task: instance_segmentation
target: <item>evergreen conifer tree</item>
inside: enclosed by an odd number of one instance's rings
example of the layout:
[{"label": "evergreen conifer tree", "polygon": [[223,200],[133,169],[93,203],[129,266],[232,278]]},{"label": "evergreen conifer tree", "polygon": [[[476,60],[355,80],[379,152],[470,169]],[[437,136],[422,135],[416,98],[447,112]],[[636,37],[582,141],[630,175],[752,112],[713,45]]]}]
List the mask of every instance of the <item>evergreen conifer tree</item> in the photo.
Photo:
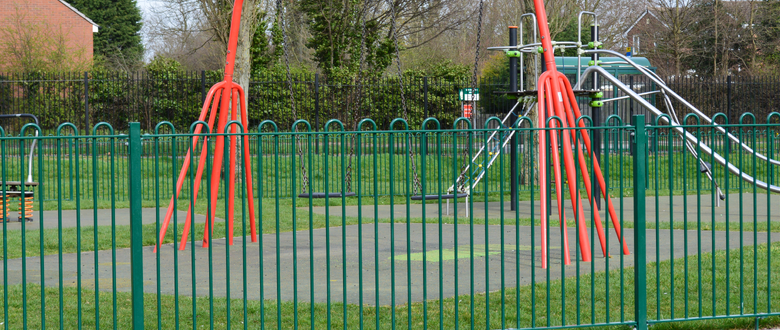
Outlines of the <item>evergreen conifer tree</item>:
[{"label": "evergreen conifer tree", "polygon": [[140,35],[142,16],[135,0],[67,0],[70,4],[99,25],[99,31],[94,37],[94,53],[103,57],[110,61],[119,61],[125,64],[131,64],[142,60],[143,48]]}]

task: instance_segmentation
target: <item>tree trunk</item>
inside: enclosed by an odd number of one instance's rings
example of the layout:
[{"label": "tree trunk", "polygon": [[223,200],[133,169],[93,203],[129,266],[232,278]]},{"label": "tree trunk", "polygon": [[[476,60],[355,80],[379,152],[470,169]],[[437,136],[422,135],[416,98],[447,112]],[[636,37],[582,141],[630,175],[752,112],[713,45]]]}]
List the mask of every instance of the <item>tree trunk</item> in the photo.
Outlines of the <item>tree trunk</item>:
[{"label": "tree trunk", "polygon": [[257,27],[257,0],[244,0],[241,21],[241,25],[239,31],[238,42],[235,65],[234,81],[241,85],[245,92],[248,93],[249,87],[249,82],[251,70],[251,61],[250,50],[252,38]]},{"label": "tree trunk", "polygon": [[718,30],[719,24],[718,5],[718,1],[716,0],[714,8],[715,12],[714,15],[715,19],[713,20],[714,26],[714,45],[715,45],[713,54],[713,74],[716,75],[718,74],[718,51],[717,53],[719,36]]},{"label": "tree trunk", "polygon": [[[251,59],[250,52],[251,44],[255,30],[257,27],[257,0],[244,0],[239,31],[234,74],[233,80],[243,88],[244,92],[244,103],[248,105],[249,85],[251,70]],[[235,165],[236,179],[237,186],[239,185],[242,171],[240,162],[236,161]],[[237,139],[237,154],[240,154],[242,139]],[[241,121],[240,111],[238,117]],[[235,109],[230,110],[235,112]],[[243,128],[248,130],[248,127]]]},{"label": "tree trunk", "polygon": [[758,52],[757,41],[757,36],[754,28],[755,14],[755,5],[754,1],[750,1],[749,24],[750,33],[751,37],[751,46],[750,56],[751,56],[749,68],[752,71],[756,64],[756,56]]}]

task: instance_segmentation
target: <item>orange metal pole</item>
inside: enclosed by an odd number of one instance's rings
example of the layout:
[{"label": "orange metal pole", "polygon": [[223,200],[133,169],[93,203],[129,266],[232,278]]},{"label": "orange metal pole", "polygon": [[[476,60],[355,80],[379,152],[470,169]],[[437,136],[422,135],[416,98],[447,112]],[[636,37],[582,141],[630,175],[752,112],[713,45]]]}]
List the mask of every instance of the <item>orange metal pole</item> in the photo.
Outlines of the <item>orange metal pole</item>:
[{"label": "orange metal pole", "polygon": [[[577,188],[577,175],[574,163],[574,157],[572,151],[572,130],[565,129],[561,131],[564,166],[565,166],[569,193],[572,206],[575,211],[574,216],[578,224],[577,229],[579,237],[579,245],[583,261],[591,261],[591,252],[589,239],[587,235],[584,212],[582,208],[579,192]],[[568,102],[568,94],[564,97],[560,90],[557,90],[556,83],[561,83],[557,80],[564,75],[558,72],[550,72],[549,78],[551,80],[548,85],[552,86],[552,90],[548,92],[547,96],[553,98],[553,102],[558,102],[554,108],[558,117],[561,121],[561,125],[565,128],[569,128],[567,121],[566,107],[563,105]],[[564,194],[561,190],[558,194]]]},{"label": "orange metal pole", "polygon": [[[569,249],[568,234],[563,199],[562,182],[563,178],[560,166],[560,157],[559,153],[557,131],[555,130],[550,130],[550,145],[552,146],[551,159],[553,166],[553,173],[555,180],[556,194],[560,225],[562,231],[564,264],[567,265],[571,264]],[[549,74],[549,70],[540,76],[540,82],[544,80],[544,88],[547,95],[548,110],[552,109],[550,105],[552,99],[549,94],[551,84],[549,80],[545,79],[545,75]],[[549,123],[549,128],[558,128],[558,122],[552,119]],[[548,119],[553,117],[548,114]]]},{"label": "orange metal pole", "polygon": [[[203,246],[208,248],[209,242],[209,228],[213,228],[214,219],[216,210],[217,197],[219,189],[219,180],[223,164],[224,158],[225,127],[227,120],[228,109],[230,97],[233,96],[233,86],[238,85],[233,82],[233,77],[239,30],[240,26],[243,0],[235,0],[231,21],[224,80],[226,87],[221,99],[219,118],[216,131],[217,133],[214,156],[214,165],[212,169],[210,190],[211,188],[210,203],[211,209],[207,218],[204,231]],[[233,177],[235,169],[231,167],[229,177]],[[232,219],[225,220],[230,223]],[[228,216],[230,212],[228,209]]]},{"label": "orange metal pole", "polygon": [[[193,150],[197,147],[198,138],[197,134],[200,134],[202,130],[202,125],[197,125],[194,130],[193,144],[191,149],[186,154],[179,176],[177,180],[175,196],[171,198],[161,227],[159,240],[160,244],[163,242],[168,227],[174,211],[174,201],[180,194],[182,188],[192,159],[191,154]],[[204,121],[209,113],[209,105],[211,102],[211,109],[209,117],[209,128],[213,129],[213,121],[216,116],[217,109],[213,100],[215,93],[218,99],[221,92],[221,87],[225,82],[220,82],[211,88],[207,95],[205,102],[200,115],[198,121]],[[195,183],[194,201],[197,201],[197,193],[200,182],[200,176],[203,170],[203,166],[206,159],[205,154],[207,145],[206,142],[209,139],[205,139],[204,144],[199,161],[198,172]],[[187,231],[190,224],[189,210],[188,215],[185,220],[185,231]],[[194,205],[190,205],[190,212],[191,210]]]},{"label": "orange metal pole", "polygon": [[[243,138],[244,140],[243,144],[245,173],[245,177],[247,190],[248,206],[250,225],[251,242],[257,242],[258,239],[256,230],[255,217],[254,199],[253,182],[251,162],[249,136],[245,134]],[[241,106],[240,105],[241,117],[241,121],[246,134],[249,128],[248,117],[248,110],[243,88],[239,85],[236,85],[236,89],[238,93]]]},{"label": "orange metal pole", "polygon": [[538,92],[537,112],[539,132],[537,130],[538,140],[538,158],[539,168],[538,172],[539,180],[540,199],[541,213],[540,223],[541,245],[541,260],[542,268],[547,268],[547,233],[548,227],[547,206],[547,191],[546,150],[547,146],[546,141],[546,131],[540,129],[546,127],[546,119],[544,101],[545,99],[543,89],[539,85]]},{"label": "orange metal pole", "polygon": [[[598,159],[594,158],[593,161],[594,170],[597,179],[600,185],[600,190],[607,204],[609,213],[618,239],[622,242],[623,254],[626,255],[630,254],[627,244],[623,238],[621,226],[612,202],[604,187],[606,187],[605,183]],[[576,127],[585,128],[585,122],[575,123],[573,118],[580,118],[582,115],[578,106],[574,97],[574,93],[568,80],[564,76],[561,80],[567,87],[570,100],[575,100],[570,102],[573,113],[569,114],[569,119],[571,123],[571,127]],[[579,129],[582,139],[589,155],[591,152],[591,141],[588,133],[586,129]],[[585,184],[589,192],[589,200],[591,197],[590,184]],[[590,182],[590,177],[585,175],[587,182]],[[598,221],[596,225],[600,227],[602,222]],[[593,201],[591,205],[595,205]]]},{"label": "orange metal pole", "polygon": [[[242,125],[246,131],[248,127],[248,114],[243,89],[233,81],[233,77],[243,0],[235,0],[231,21],[224,80],[216,84],[209,90],[198,121],[203,121],[209,114],[208,125],[212,133],[217,133],[214,157],[214,165],[212,169],[209,201],[210,211],[207,216],[203,241],[206,248],[209,243],[209,228],[213,228],[219,184],[219,178],[221,173],[224,157],[225,128],[228,112],[232,113],[232,120],[238,120],[238,111],[242,111],[241,118]],[[237,128],[233,125],[231,132],[229,155],[229,183],[227,219],[229,245],[233,243],[233,231],[235,184],[235,163],[237,155]],[[198,137],[194,136],[192,147],[187,153],[176,186],[176,193],[171,199],[160,231],[160,243],[163,240],[174,211],[173,205],[175,200],[179,196],[191,162],[191,153],[197,147]],[[185,248],[191,224],[190,218],[195,206],[205,165],[208,148],[208,138],[204,140],[194,185],[193,198],[194,202],[189,208],[180,246],[180,250]],[[251,171],[251,162],[248,136],[244,134],[244,154],[249,205],[251,233],[253,242],[257,241],[256,234],[254,209],[254,198]],[[202,128],[199,124],[193,134],[200,134]],[[218,117],[216,129],[213,123]],[[232,97],[233,103],[229,103]],[[227,107],[232,104],[232,108]]]},{"label": "orange metal pole", "polygon": [[[543,0],[534,0],[534,4],[541,41],[544,60],[548,71],[540,76],[538,86],[545,86],[546,89],[544,94],[547,98],[548,107],[561,119],[562,125],[567,126],[568,118],[564,104],[563,92],[567,92],[567,96],[571,96],[571,88],[568,84],[561,85],[554,58],[552,43],[550,36],[546,12],[544,6]],[[576,189],[576,176],[572,149],[571,132],[564,130],[562,134],[563,136],[563,159],[569,181],[569,188],[573,206],[579,205],[578,191]],[[590,260],[589,241],[586,231],[584,229],[584,217],[581,213],[574,215],[580,225],[578,233],[580,240],[580,249],[583,256],[583,260]],[[560,163],[556,164],[556,171],[560,172]],[[563,192],[559,190],[559,196]],[[567,99],[574,99],[569,97]]]},{"label": "orange metal pole", "polygon": [[[207,217],[204,228],[203,247],[208,247],[209,243],[209,233],[211,228],[213,229],[214,220],[216,212],[220,177],[224,159],[224,152],[225,128],[227,121],[228,111],[221,111],[217,124],[216,139],[213,164],[210,185],[210,211]],[[227,109],[229,102],[230,90],[225,90],[220,101],[220,109]]]},{"label": "orange metal pole", "polygon": [[[237,131],[237,125],[233,124],[231,126],[229,163],[230,168],[229,175],[229,196],[227,225],[228,227],[228,244],[233,245],[235,205],[234,203],[235,197],[235,173],[237,153],[237,139],[236,135]],[[231,117],[231,121],[237,121],[237,114],[238,94],[234,88],[231,92],[232,96],[232,106],[230,110]]]}]

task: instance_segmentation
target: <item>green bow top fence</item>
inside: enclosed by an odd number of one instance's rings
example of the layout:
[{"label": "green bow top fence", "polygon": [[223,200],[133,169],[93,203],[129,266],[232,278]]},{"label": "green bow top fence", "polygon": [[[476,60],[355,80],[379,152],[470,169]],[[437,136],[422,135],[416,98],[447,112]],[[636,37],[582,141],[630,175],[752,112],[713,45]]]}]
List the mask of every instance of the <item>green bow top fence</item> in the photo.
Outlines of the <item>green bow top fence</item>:
[{"label": "green bow top fence", "polygon": [[[38,142],[36,154],[41,160],[47,174],[35,198],[51,202],[60,198],[73,203],[77,195],[86,200],[96,199],[103,204],[112,200],[127,202],[127,194],[112,195],[107,186],[113,180],[120,191],[127,191],[126,164],[129,144],[126,134],[110,135],[111,126],[102,125],[92,132],[97,135],[85,135],[68,125],[57,131],[61,135],[50,135]],[[397,133],[392,155],[389,150],[392,133],[384,131],[374,134],[371,140],[362,142],[363,155],[349,154],[357,148],[356,132],[344,132],[344,140],[330,138],[326,155],[324,133],[311,134],[311,150],[305,150],[304,161],[307,166],[310,159],[312,166],[308,170],[312,187],[316,191],[322,191],[326,180],[331,188],[344,184],[337,174],[351,163],[354,168],[359,161],[365,168],[373,160],[367,153],[377,149],[379,163],[386,167],[391,158],[402,159],[410,148],[419,161],[426,158],[425,174],[431,177],[443,176],[447,178],[460,174],[460,170],[436,165],[439,158],[446,161],[457,155],[462,156],[468,145],[465,133],[437,133],[426,131],[414,131],[410,138],[412,142],[406,145]],[[154,201],[153,189],[159,189],[161,195],[172,195],[173,180],[167,180],[178,174],[173,167],[173,155],[184,157],[188,149],[186,138],[170,134],[177,132],[169,125],[159,126],[157,135],[152,132],[142,134],[142,198],[147,201]],[[684,157],[674,157],[685,150],[682,140],[664,128],[648,132],[650,157],[667,171],[657,173],[659,180],[650,180],[649,187],[677,192],[687,189],[695,189],[695,183],[684,178],[683,173],[693,173],[698,167],[694,161],[683,162]],[[289,133],[276,136],[254,133],[250,135],[252,155],[279,153],[283,173],[289,173],[291,158],[299,157],[294,138]],[[390,196],[392,188],[395,195],[406,195],[406,187],[400,182],[392,182],[385,170],[361,178],[355,177],[348,181],[364,180],[364,196]],[[618,129],[607,129],[604,133],[609,135],[612,142],[604,147],[603,152],[614,156],[601,159],[610,162],[614,172],[630,159],[618,155],[632,153],[627,136],[621,136]],[[519,190],[527,194],[531,188],[530,181],[533,176],[528,145],[535,144],[536,135],[519,133],[521,165]],[[273,177],[263,177],[263,194],[287,199],[299,194],[302,186],[301,177],[281,181],[278,187],[272,184]],[[764,146],[777,143],[780,136],[764,128],[733,132]],[[498,176],[488,176],[486,186],[475,187],[474,194],[496,194],[501,192]],[[20,167],[18,162],[8,162],[7,175],[17,181],[26,178],[27,167]],[[21,150],[18,143],[8,148],[7,157],[22,157],[30,152],[30,144],[29,140]],[[701,137],[708,142],[721,147],[725,140],[724,133],[709,131]],[[633,188],[633,182],[621,182],[616,172],[610,175],[610,185],[615,187],[622,183],[625,188]],[[475,134],[471,137],[473,148],[479,148],[489,136]],[[160,185],[155,184],[155,160],[159,160]],[[93,191],[93,184],[82,183],[77,187],[76,180],[98,181],[97,191]],[[615,116],[606,125],[619,127],[623,123]],[[503,159],[505,176],[510,172],[509,159]],[[737,184],[738,178],[732,175],[728,180],[733,187]],[[56,180],[64,181],[60,192],[55,185]],[[425,138],[428,142],[424,157],[422,142]],[[263,171],[269,171],[272,165],[265,162]],[[704,189],[709,189],[711,181],[702,182]],[[331,173],[322,172],[326,161]],[[765,171],[765,164],[758,164],[758,171]],[[369,178],[374,175],[378,177],[376,184]],[[253,168],[258,171],[258,162],[252,162]],[[31,138],[35,134],[28,130],[27,136]],[[498,171],[500,166],[494,166],[492,171]],[[123,166],[115,166],[112,173],[111,164]]]},{"label": "green bow top fence", "polygon": [[[249,242],[246,200],[238,197],[233,222],[235,241],[228,245],[227,200],[220,197],[208,249],[201,246],[209,203],[191,205],[194,174],[189,172],[167,237],[158,243],[160,221],[192,134],[164,122],[144,134],[133,124],[127,135],[103,123],[86,133],[64,123],[54,135],[32,136],[35,125],[26,125],[18,135],[0,131],[0,193],[8,221],[2,222],[2,328],[201,329],[519,329],[625,325],[642,329],[671,322],[705,321],[714,328],[751,326],[760,318],[763,325],[777,324],[780,302],[780,266],[772,259],[780,258],[778,197],[724,170],[715,159],[700,152],[694,157],[670,127],[639,115],[628,124],[615,116],[590,132],[602,134],[606,188],[618,212],[630,253],[624,256],[609,221],[604,221],[608,258],[597,247],[591,204],[565,205],[573,264],[563,266],[561,230],[555,207],[548,232],[548,268],[541,269],[539,215],[539,185],[556,186],[536,179],[538,154],[537,131],[561,135],[561,129],[536,128],[525,120],[517,127],[498,127],[491,118],[482,129],[469,129],[465,121],[447,128],[430,119],[425,127],[411,127],[398,119],[390,130],[365,119],[356,131],[342,131],[336,121],[320,132],[282,131],[271,121],[237,134],[250,136],[251,156],[236,163],[251,162],[256,190],[259,242]],[[776,169],[755,155],[776,156],[779,115],[761,121],[749,115],[726,127],[754,151],[749,152],[688,117],[684,128],[747,174],[774,185]],[[497,151],[499,156],[467,198],[412,200],[414,194],[443,196],[458,178],[464,163],[483,164],[471,159],[482,146],[491,146],[491,133],[502,137],[512,131],[518,137]],[[18,188],[35,193],[31,222],[15,222],[18,212],[25,219],[30,211],[17,207],[10,181],[25,181],[29,147],[34,138],[39,142],[32,161],[35,186]],[[304,166],[314,192],[354,191],[356,196],[318,199],[299,197]],[[520,194],[515,206],[509,202],[511,149],[516,149]],[[581,262],[575,232],[583,225],[591,242],[593,262]],[[192,228],[185,250],[177,250],[187,211],[193,205]],[[711,174],[725,196],[721,202],[714,184],[700,168],[701,161],[711,164]],[[570,213],[582,206],[589,221],[576,223]],[[244,175],[238,175],[237,193],[243,191]]]}]

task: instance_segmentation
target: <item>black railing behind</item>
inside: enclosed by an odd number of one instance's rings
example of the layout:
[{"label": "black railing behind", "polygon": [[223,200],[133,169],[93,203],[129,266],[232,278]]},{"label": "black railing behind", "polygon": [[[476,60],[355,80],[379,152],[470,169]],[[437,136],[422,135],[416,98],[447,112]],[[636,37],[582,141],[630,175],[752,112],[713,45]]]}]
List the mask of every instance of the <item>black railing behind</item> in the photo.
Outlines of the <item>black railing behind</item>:
[{"label": "black railing behind", "polygon": [[[82,130],[99,122],[109,122],[115,129],[124,131],[128,122],[139,121],[145,131],[153,131],[155,122],[170,121],[181,131],[187,131],[191,123],[197,119],[207,90],[221,79],[219,72],[192,72],[171,74],[105,72],[51,74],[0,74],[0,114],[30,113],[38,116],[44,129],[53,131],[62,122],[74,123]],[[403,116],[398,81],[393,77],[365,79],[359,82],[332,79],[316,74],[293,75],[293,87],[298,118],[309,120],[315,130],[323,130],[327,119],[340,119],[351,130],[358,118],[373,118],[380,128],[387,128],[391,120]],[[668,85],[684,98],[710,116],[721,112],[729,115],[730,122],[737,123],[742,113],[750,112],[763,119],[772,111],[780,111],[780,101],[774,96],[780,93],[780,77],[758,76],[736,77],[716,77],[664,78]],[[426,116],[440,119],[443,128],[449,128],[462,112],[458,94],[459,89],[471,87],[468,79],[421,77],[406,77],[404,83],[408,117],[411,127],[418,127]],[[289,130],[293,120],[286,75],[269,75],[253,79],[247,92],[250,126],[255,128],[261,121],[270,119],[279,124],[281,130]],[[476,111],[481,117],[504,114],[515,103],[504,96],[491,93],[508,89],[508,81],[481,80],[481,98]],[[634,114],[649,114],[646,109],[627,99],[604,105],[604,119],[614,114],[624,122]],[[656,85],[644,76],[621,75],[619,79],[640,93],[655,90]],[[602,86],[605,99],[624,96],[622,92],[608,84]],[[590,116],[589,98],[580,98],[582,113]],[[646,98],[663,110],[664,106],[660,95],[651,95]],[[690,112],[678,102],[673,102],[680,119]],[[4,126],[9,133],[21,128]]]}]

